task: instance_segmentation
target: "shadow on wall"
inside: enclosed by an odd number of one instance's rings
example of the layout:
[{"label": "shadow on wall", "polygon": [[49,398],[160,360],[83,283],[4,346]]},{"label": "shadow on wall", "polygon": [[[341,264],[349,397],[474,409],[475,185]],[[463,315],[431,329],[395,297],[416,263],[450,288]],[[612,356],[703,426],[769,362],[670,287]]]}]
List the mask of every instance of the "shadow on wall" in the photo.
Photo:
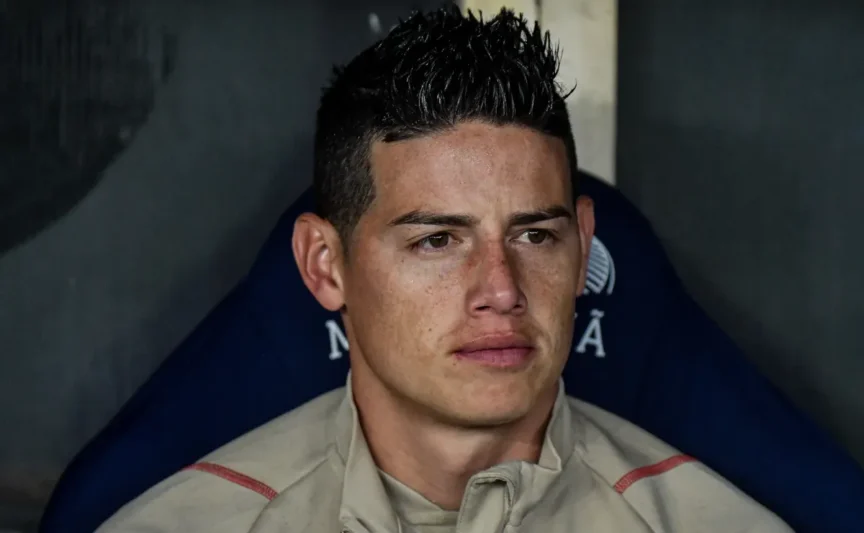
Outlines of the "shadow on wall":
[{"label": "shadow on wall", "polygon": [[[376,12],[384,28],[409,11],[392,1],[275,2],[268,0],[215,0],[204,3],[141,0],[142,17],[151,26],[177,36],[176,65],[170,78],[153,96],[153,110],[126,150],[110,164],[100,182],[67,214],[29,240],[7,251],[0,260],[0,428],[5,428],[0,444],[0,528],[32,525],[55,480],[76,451],[99,430],[161,361],[245,273],[282,210],[311,183],[311,141],[318,96],[334,61],[344,61],[373,39],[368,13]],[[39,218],[41,226],[61,212],[57,198],[51,215]],[[79,196],[91,185],[80,185]]]},{"label": "shadow on wall", "polygon": [[131,142],[151,111],[157,89],[171,75],[176,53],[176,36],[152,28],[129,0],[58,2],[54,0],[27,1],[0,4],[0,254],[33,236],[66,213],[96,185],[103,171]]},{"label": "shadow on wall", "polygon": [[[855,233],[848,228],[864,226],[864,217],[850,208],[850,226],[831,229],[816,220],[810,170],[789,159],[789,149],[770,135],[754,138],[726,129],[647,119],[652,136],[641,136],[629,154],[640,153],[628,162],[622,160],[619,175],[622,186],[649,217],[688,289],[766,374],[800,406],[822,424],[864,465],[864,427],[852,421],[864,419],[864,407],[857,378],[864,372],[864,361],[850,355],[850,345],[864,345],[860,321],[864,320],[859,295],[864,293],[864,281],[859,277],[826,278],[820,273],[825,266],[840,265],[848,272],[864,266],[864,257],[856,256]],[[630,166],[646,157],[663,159],[663,165]],[[846,211],[841,202],[832,201],[838,211]],[[827,309],[841,320],[826,319]],[[678,180],[669,176],[687,176]]]},{"label": "shadow on wall", "polygon": [[864,404],[860,376],[864,375],[864,304],[864,254],[859,233],[864,224],[862,168],[864,164],[864,99],[864,5],[860,2],[770,1],[729,2],[650,0],[622,1],[620,8],[618,156],[619,186],[651,220],[693,295],[770,377],[827,428],[864,464]]}]

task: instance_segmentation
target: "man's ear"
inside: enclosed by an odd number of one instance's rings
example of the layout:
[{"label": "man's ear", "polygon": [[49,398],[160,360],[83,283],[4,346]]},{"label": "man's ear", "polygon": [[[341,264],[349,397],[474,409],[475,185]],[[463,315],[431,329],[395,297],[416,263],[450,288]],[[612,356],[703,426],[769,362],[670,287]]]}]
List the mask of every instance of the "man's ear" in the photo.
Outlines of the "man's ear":
[{"label": "man's ear", "polygon": [[339,311],[345,303],[343,276],[343,253],[341,241],[334,227],[327,221],[311,213],[304,213],[297,218],[294,225],[292,240],[292,247],[295,260],[304,283],[320,304],[329,311]]},{"label": "man's ear", "polygon": [[578,288],[577,295],[581,295],[584,290],[587,277],[587,270],[591,246],[595,230],[594,206],[592,198],[583,195],[578,197],[575,205],[580,241],[580,249],[581,259],[579,267]]}]

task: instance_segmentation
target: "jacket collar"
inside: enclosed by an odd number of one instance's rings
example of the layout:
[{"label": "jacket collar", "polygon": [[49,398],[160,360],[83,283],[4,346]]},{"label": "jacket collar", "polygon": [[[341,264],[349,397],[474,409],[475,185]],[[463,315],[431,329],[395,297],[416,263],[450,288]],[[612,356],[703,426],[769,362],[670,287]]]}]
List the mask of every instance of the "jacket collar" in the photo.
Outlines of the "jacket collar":
[{"label": "jacket collar", "polygon": [[[399,524],[362,430],[356,405],[353,400],[350,372],[345,389],[345,397],[335,419],[335,440],[336,450],[344,466],[340,520],[351,532],[374,531],[400,532]],[[486,471],[475,474],[468,484],[487,483],[492,477],[506,482],[508,495],[514,505],[514,512],[522,516],[541,499],[545,489],[557,479],[572,455],[580,437],[562,379],[559,383],[557,396],[545,435],[540,457],[537,464],[516,461],[495,466]]]}]

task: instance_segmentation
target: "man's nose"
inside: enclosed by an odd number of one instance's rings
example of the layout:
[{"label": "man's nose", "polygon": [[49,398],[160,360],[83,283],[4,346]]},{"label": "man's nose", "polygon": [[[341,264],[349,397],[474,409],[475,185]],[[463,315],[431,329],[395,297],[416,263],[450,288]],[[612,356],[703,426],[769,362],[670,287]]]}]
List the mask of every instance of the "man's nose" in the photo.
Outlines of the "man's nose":
[{"label": "man's nose", "polygon": [[503,245],[494,245],[477,252],[479,256],[475,263],[476,267],[472,277],[474,281],[468,295],[469,312],[474,315],[489,313],[504,314],[521,314],[525,310],[527,302],[520,288],[518,265],[515,259],[510,256]]}]

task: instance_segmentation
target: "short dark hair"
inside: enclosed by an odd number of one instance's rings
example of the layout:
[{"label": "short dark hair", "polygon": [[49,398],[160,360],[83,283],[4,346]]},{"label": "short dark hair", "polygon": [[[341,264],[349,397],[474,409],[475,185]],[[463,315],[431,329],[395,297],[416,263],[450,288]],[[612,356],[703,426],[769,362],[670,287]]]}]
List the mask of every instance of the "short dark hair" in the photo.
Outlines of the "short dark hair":
[{"label": "short dark hair", "polygon": [[542,33],[537,23],[531,27],[524,17],[504,8],[487,22],[470,12],[463,14],[459,7],[451,5],[426,14],[416,13],[394,27],[387,36],[359,54],[345,66],[336,68],[330,86],[324,89],[317,115],[314,155],[314,185],[318,214],[334,225],[347,250],[355,226],[375,197],[369,159],[370,147],[374,141],[392,142],[445,130],[465,120],[478,120],[497,125],[519,124],[562,139],[567,149],[574,199],[577,191],[577,159],[564,94],[556,79],[560,63],[559,49],[551,45],[549,32]]}]

